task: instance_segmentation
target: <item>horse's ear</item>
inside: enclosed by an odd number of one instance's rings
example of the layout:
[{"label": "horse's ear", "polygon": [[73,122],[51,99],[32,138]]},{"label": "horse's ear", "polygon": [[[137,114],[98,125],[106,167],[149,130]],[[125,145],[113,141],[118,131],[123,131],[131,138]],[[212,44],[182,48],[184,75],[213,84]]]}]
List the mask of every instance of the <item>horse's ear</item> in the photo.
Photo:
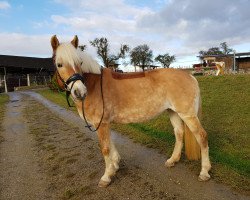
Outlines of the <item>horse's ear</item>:
[{"label": "horse's ear", "polygon": [[59,42],[55,34],[53,37],[52,35],[51,41],[51,45],[54,51],[56,50],[60,43]]},{"label": "horse's ear", "polygon": [[77,35],[75,35],[73,41],[72,39],[71,43],[75,48],[78,48],[78,45],[79,41]]}]

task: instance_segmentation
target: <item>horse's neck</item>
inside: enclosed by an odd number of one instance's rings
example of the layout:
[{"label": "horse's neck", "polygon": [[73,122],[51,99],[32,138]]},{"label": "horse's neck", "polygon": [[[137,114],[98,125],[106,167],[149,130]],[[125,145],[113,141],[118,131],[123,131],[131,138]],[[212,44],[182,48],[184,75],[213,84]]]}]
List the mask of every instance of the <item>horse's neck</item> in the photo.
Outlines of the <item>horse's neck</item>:
[{"label": "horse's neck", "polygon": [[84,76],[86,81],[86,85],[88,93],[93,92],[91,91],[95,90],[97,84],[100,85],[101,75],[101,74],[85,73],[82,75]]}]

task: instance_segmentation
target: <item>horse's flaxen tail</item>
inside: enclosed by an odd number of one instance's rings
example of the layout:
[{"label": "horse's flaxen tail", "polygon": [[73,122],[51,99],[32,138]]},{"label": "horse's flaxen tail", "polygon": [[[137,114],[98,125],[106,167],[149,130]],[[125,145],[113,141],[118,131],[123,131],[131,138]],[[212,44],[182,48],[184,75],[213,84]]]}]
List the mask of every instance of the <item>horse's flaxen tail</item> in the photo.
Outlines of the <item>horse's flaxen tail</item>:
[{"label": "horse's flaxen tail", "polygon": [[[185,152],[187,159],[192,160],[199,160],[201,156],[200,149],[200,147],[194,135],[190,130],[186,124],[184,122],[185,142]],[[201,118],[201,113],[202,115],[201,108],[201,100],[199,99],[198,117],[200,120]]]}]

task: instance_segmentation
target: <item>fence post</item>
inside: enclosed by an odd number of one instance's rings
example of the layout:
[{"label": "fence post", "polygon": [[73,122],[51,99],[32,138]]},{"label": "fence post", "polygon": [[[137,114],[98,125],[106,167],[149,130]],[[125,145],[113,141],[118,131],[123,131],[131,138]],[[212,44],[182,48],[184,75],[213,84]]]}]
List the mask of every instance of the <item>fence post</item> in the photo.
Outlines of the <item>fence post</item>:
[{"label": "fence post", "polygon": [[30,86],[30,77],[28,73],[27,76],[27,86]]},{"label": "fence post", "polygon": [[6,75],[4,75],[4,81],[5,89],[5,93],[7,93],[8,92],[6,80]]},{"label": "fence post", "polygon": [[45,84],[43,85],[47,85],[46,77],[44,75],[44,82]]}]

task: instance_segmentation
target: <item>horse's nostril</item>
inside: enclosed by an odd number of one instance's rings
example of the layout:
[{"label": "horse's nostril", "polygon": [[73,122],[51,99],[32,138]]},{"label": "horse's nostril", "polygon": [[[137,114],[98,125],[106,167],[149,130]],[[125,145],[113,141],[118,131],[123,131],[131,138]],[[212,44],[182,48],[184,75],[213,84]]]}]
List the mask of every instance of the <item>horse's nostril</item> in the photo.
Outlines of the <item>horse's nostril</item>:
[{"label": "horse's nostril", "polygon": [[81,93],[79,90],[74,90],[74,92],[73,92],[75,96],[78,100],[84,100],[86,96],[86,92],[84,95],[82,94]]},{"label": "horse's nostril", "polygon": [[80,92],[78,90],[74,90],[74,95],[78,98],[82,97],[81,96]]}]

